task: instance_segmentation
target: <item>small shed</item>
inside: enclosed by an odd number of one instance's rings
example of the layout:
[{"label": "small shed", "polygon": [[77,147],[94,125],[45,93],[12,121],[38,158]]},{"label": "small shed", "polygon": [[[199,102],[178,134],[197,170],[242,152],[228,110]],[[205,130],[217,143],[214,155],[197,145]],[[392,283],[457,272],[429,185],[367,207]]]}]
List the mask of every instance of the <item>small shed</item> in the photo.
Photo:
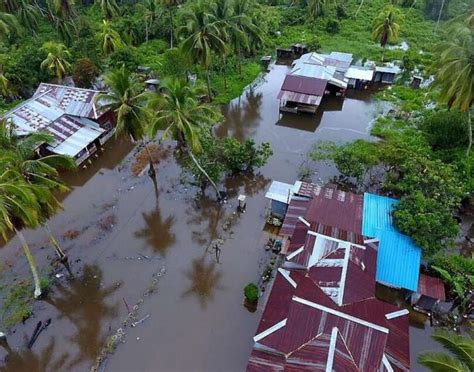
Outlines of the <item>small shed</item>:
[{"label": "small shed", "polygon": [[412,82],[411,83],[411,87],[416,89],[420,88],[422,81],[423,83],[423,78],[420,76],[413,76]]},{"label": "small shed", "polygon": [[445,289],[443,281],[439,278],[429,276],[421,273],[419,277],[418,287],[417,291],[411,294],[410,298],[410,302],[414,309],[420,312],[427,313],[431,313],[438,304],[439,303],[446,300]]},{"label": "small shed", "polygon": [[156,92],[159,90],[160,84],[160,80],[158,79],[149,79],[145,81],[146,89],[149,91]]},{"label": "small shed", "polygon": [[291,48],[293,52],[294,56],[301,56],[306,53],[308,53],[308,48],[303,44],[298,43],[292,45]]},{"label": "small shed", "polygon": [[277,98],[280,99],[280,111],[296,113],[315,113],[319,105],[326,90],[327,80],[303,76],[293,75],[287,75],[283,83]]},{"label": "small shed", "polygon": [[286,59],[292,59],[293,57],[293,51],[292,49],[278,48],[276,49],[277,57],[277,58]]},{"label": "small shed", "polygon": [[396,66],[376,66],[375,71],[374,82],[378,82],[386,84],[391,84],[394,82],[396,75],[400,73],[400,68]]},{"label": "small shed", "polygon": [[355,66],[350,66],[344,76],[348,79],[348,87],[358,89],[363,89],[373,80],[374,74],[374,70],[370,68],[367,68]]},{"label": "small shed", "polygon": [[294,193],[294,189],[295,185],[293,185],[277,181],[273,181],[271,184],[269,189],[265,195],[265,197],[271,200],[271,215],[275,217],[283,219],[284,218],[289,204]]}]

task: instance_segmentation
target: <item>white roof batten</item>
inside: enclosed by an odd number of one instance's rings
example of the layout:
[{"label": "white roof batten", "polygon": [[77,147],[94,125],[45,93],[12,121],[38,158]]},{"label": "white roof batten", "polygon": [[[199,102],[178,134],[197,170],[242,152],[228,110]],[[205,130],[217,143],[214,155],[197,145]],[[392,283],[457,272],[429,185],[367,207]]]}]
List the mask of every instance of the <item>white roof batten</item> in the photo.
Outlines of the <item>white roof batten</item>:
[{"label": "white roof batten", "polygon": [[285,326],[287,321],[287,318],[285,318],[285,319],[277,323],[276,324],[257,335],[253,337],[254,342],[257,342]]},{"label": "white roof batten", "polygon": [[303,246],[299,248],[290,254],[286,256],[287,260],[290,260],[302,252],[303,252],[304,248],[304,246]]},{"label": "white roof batten", "polygon": [[305,219],[301,216],[299,216],[298,219],[300,221],[308,227],[310,227],[310,223]]},{"label": "white roof batten", "polygon": [[348,264],[350,256],[350,245],[344,247],[345,250],[344,261],[343,263],[340,284],[340,288],[338,296],[337,303],[340,307],[343,303],[343,301],[345,286],[346,278],[347,276]]},{"label": "white roof batten", "polygon": [[385,314],[386,319],[389,320],[403,316],[410,314],[408,309],[403,309],[401,310]]},{"label": "white roof batten", "polygon": [[338,329],[337,327],[333,327],[331,333],[330,343],[329,345],[328,356],[326,364],[326,372],[332,372],[333,368],[334,357],[335,353],[337,337]]},{"label": "white roof batten", "polygon": [[296,296],[293,296],[293,301],[312,307],[339,317],[353,322],[373,329],[387,334],[389,333],[389,330],[386,328],[378,325],[358,318],[328,307],[312,302]]},{"label": "white roof batten", "polygon": [[285,270],[281,268],[278,268],[278,272],[295,288],[297,287],[297,283],[291,278],[290,273],[288,270]]},{"label": "white roof batten", "polygon": [[385,367],[387,371],[388,372],[394,372],[394,371],[388,359],[385,354],[383,354],[382,361],[382,362]]}]

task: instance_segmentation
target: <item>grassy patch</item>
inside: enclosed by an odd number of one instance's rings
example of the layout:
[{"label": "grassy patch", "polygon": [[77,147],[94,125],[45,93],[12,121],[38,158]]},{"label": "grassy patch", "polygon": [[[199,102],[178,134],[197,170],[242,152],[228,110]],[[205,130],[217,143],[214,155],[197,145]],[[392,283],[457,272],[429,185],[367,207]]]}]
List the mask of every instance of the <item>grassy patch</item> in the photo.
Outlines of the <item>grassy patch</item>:
[{"label": "grassy patch", "polygon": [[[285,26],[281,27],[279,36],[273,37],[269,41],[270,48],[279,47],[288,47],[294,43],[303,43],[312,44],[316,38],[321,47],[321,51],[326,52],[335,51],[348,52],[354,54],[355,59],[370,59],[376,61],[381,61],[383,50],[376,41],[372,40],[371,36],[373,20],[382,9],[387,5],[387,1],[381,0],[373,0],[364,4],[356,18],[355,14],[360,2],[351,0],[346,3],[347,16],[340,20],[340,31],[334,35],[326,30],[328,20],[336,19],[335,10],[328,7],[324,15],[319,17],[314,21],[307,21],[303,24]],[[398,49],[386,49],[384,60],[401,60],[405,54],[409,53],[412,59],[421,64],[427,64],[431,58],[430,50],[439,37],[434,34],[435,22],[425,19],[421,9],[412,9],[400,7],[404,17],[400,23],[401,27],[400,37],[397,43],[404,41],[408,43],[410,48],[408,52]],[[282,7],[280,11],[284,18],[287,8]]]},{"label": "grassy patch", "polygon": [[224,76],[223,74],[214,74],[212,77],[212,88],[218,91],[218,95],[214,98],[214,103],[219,104],[225,104],[229,102],[240,95],[245,87],[255,80],[262,71],[261,65],[254,61],[243,64],[242,69],[242,77],[240,77],[238,71],[233,71],[229,74],[227,74],[227,89],[225,89]]},{"label": "grassy patch", "polygon": [[10,287],[7,294],[1,311],[2,315],[2,322],[5,327],[10,327],[28,318],[32,313],[34,300],[33,293],[34,289],[31,280],[27,280],[25,279]]}]

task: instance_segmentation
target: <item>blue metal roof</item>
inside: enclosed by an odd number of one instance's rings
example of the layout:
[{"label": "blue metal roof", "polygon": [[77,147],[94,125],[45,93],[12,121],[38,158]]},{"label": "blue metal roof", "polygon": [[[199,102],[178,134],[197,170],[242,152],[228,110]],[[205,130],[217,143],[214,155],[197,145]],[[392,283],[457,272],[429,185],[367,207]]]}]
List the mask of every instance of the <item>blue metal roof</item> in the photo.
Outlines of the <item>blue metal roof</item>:
[{"label": "blue metal roof", "polygon": [[411,238],[399,232],[395,227],[393,223],[392,216],[393,208],[398,202],[398,200],[365,192],[364,197],[363,212],[362,235],[376,238],[380,240],[377,262],[377,268],[376,277],[377,281],[393,287],[409,289],[413,291],[417,290],[419,277],[421,254],[421,249],[415,245]]}]

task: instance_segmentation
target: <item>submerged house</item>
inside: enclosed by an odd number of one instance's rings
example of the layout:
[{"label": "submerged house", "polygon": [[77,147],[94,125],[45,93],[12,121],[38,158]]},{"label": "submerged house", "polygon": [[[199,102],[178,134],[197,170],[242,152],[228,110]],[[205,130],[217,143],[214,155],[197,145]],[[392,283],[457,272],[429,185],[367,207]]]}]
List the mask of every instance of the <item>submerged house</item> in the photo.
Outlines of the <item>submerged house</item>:
[{"label": "submerged house", "polygon": [[375,82],[387,84],[391,84],[394,82],[395,78],[400,72],[401,71],[399,67],[397,66],[376,66],[373,81]]},{"label": "submerged house", "polygon": [[98,147],[102,145],[113,135],[116,122],[114,113],[110,111],[101,111],[96,102],[96,97],[101,92],[94,90],[41,83],[32,97],[5,114],[4,118],[9,119],[18,135],[25,135],[29,133],[41,131],[51,134],[55,139],[52,143],[44,144],[38,149],[40,154],[54,153],[74,157],[77,165],[82,163],[97,151]]},{"label": "submerged house", "polygon": [[[362,225],[361,209],[363,201],[361,196],[310,184],[300,183],[289,204],[285,224],[282,229],[288,236],[285,252],[285,261],[277,273],[254,339],[254,345],[247,367],[247,371],[274,371],[278,370],[303,371],[408,371],[410,367],[408,310],[398,308],[375,298],[376,274],[380,241],[346,229],[354,230]],[[319,222],[324,219],[328,222],[340,222],[332,226]],[[324,209],[331,204],[336,209]],[[302,201],[306,196],[306,204]]]},{"label": "submerged house", "polygon": [[344,95],[347,88],[347,80],[344,76],[352,61],[352,54],[334,52],[328,55],[311,52],[304,54],[298,59],[293,62],[291,72],[286,76],[277,99],[280,99],[280,111],[315,113],[322,100],[324,95],[332,93],[338,95]]},{"label": "submerged house", "polygon": [[297,181],[292,189],[292,195],[289,201],[280,234],[284,237],[285,243],[282,250],[284,254],[290,245],[296,225],[303,220],[320,224],[331,229],[345,231],[348,237],[355,234],[378,240],[378,248],[376,271],[376,281],[389,287],[405,289],[413,292],[417,291],[420,272],[421,250],[409,237],[399,232],[394,225],[392,217],[393,209],[398,202],[394,199],[369,193],[360,195],[331,188],[326,188],[315,184]]}]

